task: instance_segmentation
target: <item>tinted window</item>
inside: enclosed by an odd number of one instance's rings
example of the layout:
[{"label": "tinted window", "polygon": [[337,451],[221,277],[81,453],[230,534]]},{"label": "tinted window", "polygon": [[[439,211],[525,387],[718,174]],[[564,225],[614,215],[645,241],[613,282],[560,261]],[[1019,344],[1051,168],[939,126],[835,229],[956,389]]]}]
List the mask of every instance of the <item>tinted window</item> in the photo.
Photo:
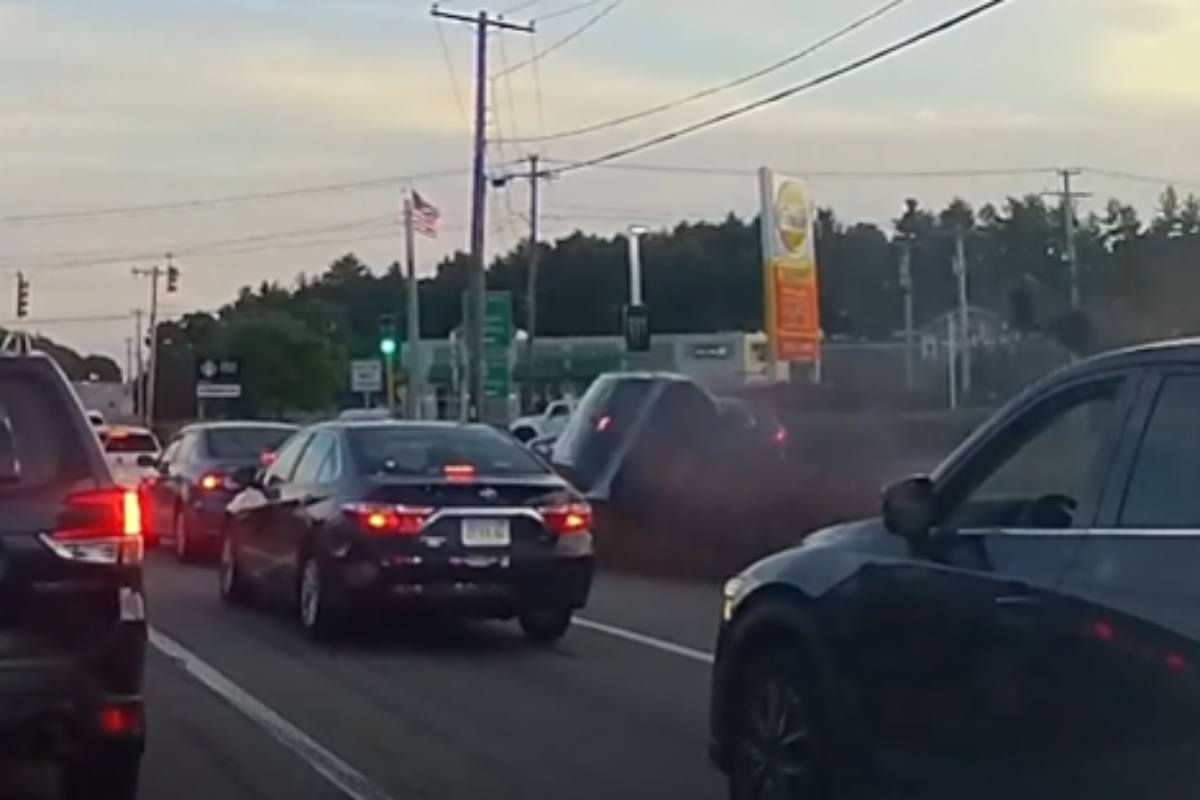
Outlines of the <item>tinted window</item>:
[{"label": "tinted window", "polygon": [[1200,408],[1200,376],[1172,376],[1164,381],[1138,451],[1120,517],[1119,525],[1126,527],[1200,528],[1200,428],[1197,424],[1197,413]]},{"label": "tinted window", "polygon": [[317,477],[323,465],[330,456],[336,445],[336,439],[328,433],[318,433],[313,436],[311,444],[305,450],[298,464],[292,477],[293,482],[304,484],[317,483]]},{"label": "tinted window", "polygon": [[570,411],[570,407],[564,403],[558,403],[550,406],[548,413],[548,417],[563,417],[569,415]]},{"label": "tinted window", "polygon": [[[29,371],[21,370],[14,375],[0,374],[0,455],[10,464],[15,463],[19,480],[11,485],[0,484],[0,497],[10,494],[22,494],[58,483],[65,494],[70,482],[89,476],[90,470],[74,428],[69,422],[73,411],[62,401],[61,394],[49,380]],[[0,530],[5,527],[4,513],[0,513]]]},{"label": "tinted window", "polygon": [[526,449],[502,434],[485,427],[462,427],[402,426],[395,425],[352,428],[347,435],[359,470],[365,474],[387,474],[421,476],[442,476],[444,466],[454,464],[468,464],[473,466],[477,474],[494,476],[544,474],[546,470]]},{"label": "tinted window", "polygon": [[270,483],[286,482],[290,479],[306,443],[310,438],[308,434],[301,432],[286,441],[277,452],[277,458],[265,474],[266,481]]},{"label": "tinted window", "polygon": [[124,434],[110,434],[105,439],[104,443],[106,453],[156,453],[159,449],[158,441],[152,435],[140,433]]},{"label": "tinted window", "polygon": [[161,459],[161,463],[169,463],[175,460],[180,450],[182,440],[179,438],[174,438],[167,446],[163,452]]},{"label": "tinted window", "polygon": [[211,458],[222,460],[249,460],[258,458],[264,453],[276,450],[280,445],[293,431],[274,427],[229,428],[211,429],[204,433],[206,451]]},{"label": "tinted window", "polygon": [[652,379],[630,378],[601,378],[589,389],[556,445],[552,458],[555,463],[564,467],[571,480],[584,491],[590,489],[615,454],[624,437],[634,424],[654,385]]},{"label": "tinted window", "polygon": [[1053,528],[1080,527],[1088,523],[1077,514],[1082,503],[1098,488],[1107,462],[1101,457],[1112,438],[1116,399],[1122,382],[1117,378],[1071,388],[1033,407],[999,433],[988,447],[967,470],[967,480],[975,486],[951,520],[955,525],[972,528],[1001,526],[1029,528]]}]

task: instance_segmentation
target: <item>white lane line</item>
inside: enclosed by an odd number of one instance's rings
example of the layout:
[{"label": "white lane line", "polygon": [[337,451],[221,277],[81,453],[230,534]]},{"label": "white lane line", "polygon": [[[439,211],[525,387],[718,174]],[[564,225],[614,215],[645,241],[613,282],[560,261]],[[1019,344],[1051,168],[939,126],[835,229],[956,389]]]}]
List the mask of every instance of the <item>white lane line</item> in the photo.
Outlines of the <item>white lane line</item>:
[{"label": "white lane line", "polygon": [[149,630],[149,643],[168,657],[176,661],[191,675],[265,730],[282,745],[296,754],[322,776],[352,800],[391,800],[390,796],[356,770],[269,707],[239,687],[217,670],[179,643],[155,628]]},{"label": "white lane line", "polygon": [[712,664],[714,660],[713,654],[700,650],[619,627],[581,617],[575,617],[573,622],[580,627],[602,633],[683,657],[706,664]]}]

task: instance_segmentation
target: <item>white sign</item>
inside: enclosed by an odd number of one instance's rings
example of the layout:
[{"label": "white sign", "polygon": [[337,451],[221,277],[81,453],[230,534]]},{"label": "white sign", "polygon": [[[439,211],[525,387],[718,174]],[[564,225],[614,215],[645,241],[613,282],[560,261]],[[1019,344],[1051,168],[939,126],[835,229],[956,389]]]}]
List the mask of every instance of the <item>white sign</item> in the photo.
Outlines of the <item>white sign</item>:
[{"label": "white sign", "polygon": [[351,390],[356,393],[382,392],[383,388],[383,377],[382,362],[377,359],[351,360]]},{"label": "white sign", "polygon": [[242,386],[239,384],[203,382],[196,383],[196,397],[200,399],[239,399],[242,395]]}]

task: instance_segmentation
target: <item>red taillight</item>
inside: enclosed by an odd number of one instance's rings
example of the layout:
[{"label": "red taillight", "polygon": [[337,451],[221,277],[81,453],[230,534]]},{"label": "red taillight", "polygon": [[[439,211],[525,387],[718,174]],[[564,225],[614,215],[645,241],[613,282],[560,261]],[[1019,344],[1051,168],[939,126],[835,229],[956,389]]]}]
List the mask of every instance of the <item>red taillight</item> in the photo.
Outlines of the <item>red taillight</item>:
[{"label": "red taillight", "polygon": [[1101,641],[1110,642],[1114,640],[1116,634],[1112,625],[1106,621],[1102,620],[1094,620],[1088,625],[1089,630],[1093,637]]},{"label": "red taillight", "polygon": [[611,417],[607,415],[601,417],[597,420],[595,428],[597,432],[604,432],[610,428],[612,423]]},{"label": "red taillight", "polygon": [[144,718],[142,706],[136,703],[123,703],[102,706],[97,712],[97,726],[102,734],[110,736],[119,736],[137,733],[142,730],[144,723]]},{"label": "red taillight", "polygon": [[772,442],[779,447],[786,445],[788,437],[788,433],[785,427],[779,426],[772,436]]},{"label": "red taillight", "polygon": [[55,528],[43,541],[62,558],[95,563],[139,563],[142,557],[143,509],[138,490],[115,487],[74,493],[66,498]]},{"label": "red taillight", "polygon": [[443,474],[448,480],[455,481],[469,481],[475,479],[476,471],[474,465],[467,463],[455,463],[443,465]]},{"label": "red taillight", "polygon": [[350,503],[342,506],[343,513],[357,523],[365,532],[375,535],[413,535],[419,533],[424,527],[429,518],[434,512],[434,508],[374,503]]},{"label": "red taillight", "polygon": [[553,506],[545,507],[540,510],[546,529],[557,535],[567,535],[587,532],[591,528],[593,516],[591,506],[585,502],[572,502]]},{"label": "red taillight", "polygon": [[198,482],[200,488],[207,491],[214,491],[220,488],[223,484],[223,477],[215,473],[208,473],[201,476]]}]

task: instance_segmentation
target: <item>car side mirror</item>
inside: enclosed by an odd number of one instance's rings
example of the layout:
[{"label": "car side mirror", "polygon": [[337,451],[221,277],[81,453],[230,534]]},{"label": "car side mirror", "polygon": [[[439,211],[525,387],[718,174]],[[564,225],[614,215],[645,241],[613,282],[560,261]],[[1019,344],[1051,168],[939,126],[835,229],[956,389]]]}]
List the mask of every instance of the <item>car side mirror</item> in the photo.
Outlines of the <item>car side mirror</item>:
[{"label": "car side mirror", "polygon": [[232,475],[232,479],[237,486],[241,488],[262,488],[262,470],[253,466],[244,466],[235,470]]},{"label": "car side mirror", "polygon": [[149,454],[140,454],[136,460],[136,465],[141,468],[152,468],[157,467],[159,463],[159,459],[153,455]]},{"label": "car side mirror", "polygon": [[890,532],[905,539],[919,539],[925,537],[938,518],[938,505],[932,480],[925,476],[918,476],[905,479],[892,484],[886,488],[883,495],[882,509],[884,524]]}]

